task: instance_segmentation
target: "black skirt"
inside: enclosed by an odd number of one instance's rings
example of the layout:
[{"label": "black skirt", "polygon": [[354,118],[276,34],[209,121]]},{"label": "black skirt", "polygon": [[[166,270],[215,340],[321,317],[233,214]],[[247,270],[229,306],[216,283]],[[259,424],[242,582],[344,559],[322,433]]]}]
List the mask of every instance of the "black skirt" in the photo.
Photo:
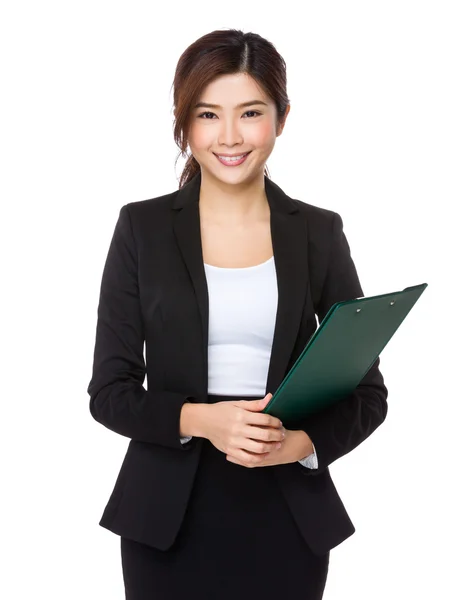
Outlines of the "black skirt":
[{"label": "black skirt", "polygon": [[[274,600],[318,600],[322,598],[328,571],[329,553],[319,557],[313,553],[299,531],[270,467],[247,468],[227,461],[225,455],[204,438],[199,464],[183,524],[172,547],[166,551],[120,537],[123,578],[127,600],[259,600],[270,598]],[[241,397],[209,395],[209,403],[243,398]]]}]

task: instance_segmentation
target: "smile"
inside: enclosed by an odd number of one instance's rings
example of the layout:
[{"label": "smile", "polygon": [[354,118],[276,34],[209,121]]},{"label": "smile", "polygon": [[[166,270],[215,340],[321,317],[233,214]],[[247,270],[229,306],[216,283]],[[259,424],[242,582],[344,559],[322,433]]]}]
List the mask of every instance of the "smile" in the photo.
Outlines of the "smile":
[{"label": "smile", "polygon": [[225,165],[228,166],[237,166],[245,162],[246,159],[250,152],[244,154],[233,157],[225,157],[215,154],[215,155],[220,162],[220,163]]}]

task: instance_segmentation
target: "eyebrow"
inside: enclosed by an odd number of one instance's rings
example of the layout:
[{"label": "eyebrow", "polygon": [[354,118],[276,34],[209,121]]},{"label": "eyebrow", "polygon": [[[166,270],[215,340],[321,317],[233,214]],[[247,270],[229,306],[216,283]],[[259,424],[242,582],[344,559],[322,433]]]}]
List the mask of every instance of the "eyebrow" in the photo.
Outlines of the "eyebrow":
[{"label": "eyebrow", "polygon": [[[261,105],[268,106],[266,105],[268,104],[263,101],[259,100],[250,100],[252,101],[245,102],[240,104],[235,107],[236,109],[256,105]],[[208,108],[212,108],[217,109],[222,108],[222,106],[215,104],[207,103],[203,102],[199,102],[193,107],[196,108],[202,108],[200,107]]]}]

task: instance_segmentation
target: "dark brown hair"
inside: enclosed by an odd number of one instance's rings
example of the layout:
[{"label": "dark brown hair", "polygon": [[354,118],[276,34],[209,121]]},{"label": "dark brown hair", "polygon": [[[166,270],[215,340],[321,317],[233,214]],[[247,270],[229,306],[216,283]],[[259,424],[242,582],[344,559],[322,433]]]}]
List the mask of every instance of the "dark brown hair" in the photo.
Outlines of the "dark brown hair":
[{"label": "dark brown hair", "polygon": [[[192,155],[187,156],[188,134],[192,113],[192,108],[196,103],[203,89],[217,77],[227,74],[245,73],[252,77],[263,90],[275,103],[277,111],[277,123],[282,122],[289,100],[287,93],[286,63],[273,44],[257,34],[234,29],[214,30],[199,38],[186,49],[180,57],[176,69],[173,84],[173,94],[175,118],[174,123],[174,139],[181,152],[176,157],[188,157],[179,181],[179,189],[200,171],[200,165]],[[267,165],[264,173],[269,177]]]}]

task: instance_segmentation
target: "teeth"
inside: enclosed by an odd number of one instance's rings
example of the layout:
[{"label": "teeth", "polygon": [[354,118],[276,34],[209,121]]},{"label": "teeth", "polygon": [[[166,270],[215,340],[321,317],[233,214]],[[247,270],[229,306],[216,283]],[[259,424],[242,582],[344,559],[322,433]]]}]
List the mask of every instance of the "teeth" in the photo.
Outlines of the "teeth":
[{"label": "teeth", "polygon": [[246,154],[241,155],[236,157],[225,157],[218,155],[219,158],[227,162],[232,162],[237,161],[242,159]]}]

